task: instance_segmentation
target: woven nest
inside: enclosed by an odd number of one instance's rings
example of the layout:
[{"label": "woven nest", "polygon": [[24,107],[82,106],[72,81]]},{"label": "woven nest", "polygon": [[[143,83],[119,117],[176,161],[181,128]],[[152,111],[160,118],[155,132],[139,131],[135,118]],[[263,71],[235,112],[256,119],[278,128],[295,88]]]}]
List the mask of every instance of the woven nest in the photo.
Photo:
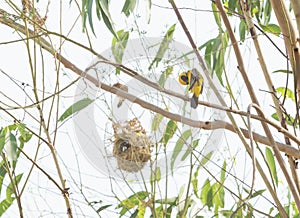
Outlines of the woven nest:
[{"label": "woven nest", "polygon": [[113,156],[117,158],[118,167],[123,170],[131,172],[136,172],[142,169],[145,165],[151,158],[151,150],[152,144],[147,136],[145,131],[138,119],[134,119],[123,123],[122,124],[118,123],[113,123],[114,134],[115,140],[114,139]]}]

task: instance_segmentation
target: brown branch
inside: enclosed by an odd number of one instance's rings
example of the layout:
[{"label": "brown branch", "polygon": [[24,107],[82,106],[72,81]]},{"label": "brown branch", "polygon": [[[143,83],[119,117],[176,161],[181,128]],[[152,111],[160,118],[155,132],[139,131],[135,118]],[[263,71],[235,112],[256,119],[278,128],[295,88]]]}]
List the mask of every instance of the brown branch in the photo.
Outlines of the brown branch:
[{"label": "brown branch", "polygon": [[[287,51],[292,68],[294,76],[294,83],[295,89],[298,94],[298,101],[300,98],[300,51],[299,42],[298,38],[297,33],[293,25],[292,19],[287,9],[283,0],[270,0],[271,4],[281,30],[284,37],[285,46]],[[291,2],[292,4],[295,15],[298,29],[300,26],[299,15],[300,8],[299,10],[299,1],[292,0]],[[300,30],[298,30],[298,34]],[[298,106],[297,109],[298,112]]]},{"label": "brown branch", "polygon": [[[263,54],[261,50],[257,35],[251,15],[250,11],[250,7],[246,1],[242,0],[239,0],[242,11],[244,14],[244,18],[247,24],[250,33],[253,40],[258,57],[259,62],[264,76],[269,89],[269,92],[272,93],[272,98],[276,111],[277,115],[279,118],[282,127],[286,129],[287,129],[287,127],[281,108],[274,86],[267,68],[266,62],[265,62]],[[298,193],[300,193],[300,189],[298,181],[298,175],[295,168],[295,162],[294,158],[289,156],[288,159],[290,166],[290,170],[292,174],[294,181],[298,191]],[[288,137],[284,136],[285,138],[286,144],[291,145]]]},{"label": "brown branch", "polygon": [[[141,106],[145,108],[161,114],[167,117],[176,121],[181,122],[188,125],[197,127],[205,129],[211,129],[224,128],[232,131],[237,132],[236,128],[232,125],[223,121],[219,121],[207,122],[196,121],[180,116],[181,115],[171,113],[144,101],[133,96],[120,90],[102,83],[101,84],[101,88],[105,90],[114,94],[118,93],[119,96],[126,98],[130,101],[140,104]],[[34,40],[43,48],[52,54],[67,68],[71,70],[81,76],[83,75],[88,80],[97,86],[99,86],[99,81],[89,75],[84,75],[84,72],[78,68],[68,60],[61,55],[55,52],[54,48],[45,40],[43,38],[39,38]],[[258,141],[269,145],[273,147],[277,143],[277,147],[278,149],[290,154],[299,156],[299,151],[289,146],[280,143],[275,142],[274,139],[270,141],[270,137],[267,138],[254,133],[253,138]],[[8,23],[6,18],[4,23],[0,16],[0,22],[22,32],[22,25],[10,21]],[[128,71],[128,68],[121,65],[116,65],[123,71]],[[248,130],[241,130],[244,136],[248,137]],[[264,116],[263,120],[267,120]]]},{"label": "brown branch", "polygon": [[[265,117],[263,111],[260,109],[258,100],[256,96],[252,85],[248,77],[248,75],[245,69],[243,59],[236,39],[232,28],[222,4],[220,0],[214,0],[215,4],[220,11],[220,14],[222,18],[228,32],[233,45],[233,49],[235,53],[237,60],[238,64],[238,68],[244,81],[247,88],[249,94],[253,103],[257,105],[256,108],[257,112],[260,116]],[[286,167],[285,163],[281,155],[277,145],[270,130],[268,126],[265,122],[260,122],[272,146],[273,151],[276,158],[289,186],[293,196],[298,209],[300,209],[300,201],[298,193],[296,190],[295,184],[291,178],[290,174]],[[285,211],[279,208],[280,215],[286,215]]]}]

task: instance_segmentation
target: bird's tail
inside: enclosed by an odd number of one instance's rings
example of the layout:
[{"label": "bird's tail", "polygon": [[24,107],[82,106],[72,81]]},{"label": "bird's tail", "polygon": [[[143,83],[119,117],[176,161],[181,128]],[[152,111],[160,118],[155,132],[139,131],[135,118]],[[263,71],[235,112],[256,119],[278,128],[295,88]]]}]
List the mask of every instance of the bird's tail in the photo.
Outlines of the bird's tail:
[{"label": "bird's tail", "polygon": [[118,104],[117,103],[117,108],[121,107],[121,106],[125,99],[124,98],[120,98]]},{"label": "bird's tail", "polygon": [[195,109],[196,107],[197,109],[198,104],[198,100],[199,96],[198,98],[194,93],[190,101],[191,105],[191,107]]}]

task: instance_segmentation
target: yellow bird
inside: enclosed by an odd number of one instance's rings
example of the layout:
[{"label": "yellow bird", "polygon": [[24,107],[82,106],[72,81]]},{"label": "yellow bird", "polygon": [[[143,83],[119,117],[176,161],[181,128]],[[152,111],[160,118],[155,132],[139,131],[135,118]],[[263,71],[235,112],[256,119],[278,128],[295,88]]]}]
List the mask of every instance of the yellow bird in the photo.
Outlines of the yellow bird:
[{"label": "yellow bird", "polygon": [[191,103],[191,107],[195,109],[198,105],[198,99],[203,90],[203,85],[204,81],[202,76],[197,69],[193,69],[186,72],[182,72],[179,76],[179,83],[183,85],[189,85],[189,91],[194,94],[193,95],[190,101]]}]

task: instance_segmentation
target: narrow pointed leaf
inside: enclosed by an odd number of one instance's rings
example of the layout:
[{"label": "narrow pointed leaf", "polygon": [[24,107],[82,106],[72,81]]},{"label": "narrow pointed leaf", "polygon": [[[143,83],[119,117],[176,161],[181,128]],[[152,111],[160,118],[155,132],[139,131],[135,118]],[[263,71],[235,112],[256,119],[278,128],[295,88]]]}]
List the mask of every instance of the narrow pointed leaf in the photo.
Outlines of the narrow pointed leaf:
[{"label": "narrow pointed leaf", "polygon": [[275,162],[274,155],[271,149],[267,147],[266,148],[265,152],[266,154],[266,159],[271,172],[272,177],[275,182],[276,186],[278,186],[278,182],[277,171]]},{"label": "narrow pointed leaf", "polygon": [[130,15],[130,14],[134,9],[136,5],[136,0],[126,0],[123,6],[122,11],[127,17]]},{"label": "narrow pointed leaf", "polygon": [[182,133],[182,134],[177,141],[174,149],[172,154],[171,161],[171,170],[173,173],[174,165],[174,164],[179,154],[181,153],[183,146],[187,144],[187,140],[191,137],[192,133],[190,129],[189,129]]},{"label": "narrow pointed leaf", "polygon": [[86,98],[81,100],[80,100],[72,105],[60,116],[59,121],[61,122],[75,113],[78,112],[88,106],[94,101],[88,98]]},{"label": "narrow pointed leaf", "polygon": [[166,145],[171,138],[172,138],[178,127],[177,126],[177,122],[172,120],[170,120],[167,124],[164,134],[161,140],[159,141],[162,143],[166,146]]},{"label": "narrow pointed leaf", "polygon": [[171,26],[166,33],[161,43],[157,53],[154,59],[150,65],[148,69],[150,70],[154,64],[158,65],[158,64],[162,59],[163,58],[165,53],[168,49],[169,45],[171,42],[173,38],[173,36],[175,29],[176,24],[175,24]]}]

